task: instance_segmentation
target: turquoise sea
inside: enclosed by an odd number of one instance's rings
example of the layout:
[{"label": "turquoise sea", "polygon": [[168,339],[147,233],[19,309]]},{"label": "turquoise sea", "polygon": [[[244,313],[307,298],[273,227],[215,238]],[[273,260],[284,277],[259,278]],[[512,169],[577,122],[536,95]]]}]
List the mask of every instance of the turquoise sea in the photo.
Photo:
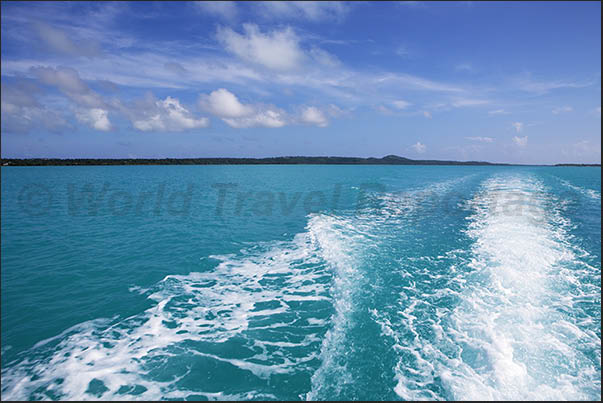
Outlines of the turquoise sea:
[{"label": "turquoise sea", "polygon": [[580,167],[300,166],[140,166],[2,167],[1,236],[1,399],[189,399],[336,399],[465,400],[470,399],[601,400],[601,169]]}]

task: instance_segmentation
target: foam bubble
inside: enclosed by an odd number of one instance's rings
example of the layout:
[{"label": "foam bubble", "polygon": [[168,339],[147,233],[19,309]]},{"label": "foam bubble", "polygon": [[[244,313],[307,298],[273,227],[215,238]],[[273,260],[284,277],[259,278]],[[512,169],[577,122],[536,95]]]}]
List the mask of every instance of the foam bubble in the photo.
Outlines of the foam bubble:
[{"label": "foam bubble", "polygon": [[[289,242],[275,242],[246,251],[237,256],[212,256],[221,262],[213,271],[186,275],[168,275],[152,289],[145,291],[156,304],[145,312],[125,319],[101,320],[86,322],[38,344],[26,354],[26,358],[3,369],[2,399],[149,399],[199,397],[214,399],[274,398],[269,381],[274,376],[285,376],[294,372],[306,372],[308,377],[316,367],[318,351],[332,310],[328,290],[332,275],[321,254],[323,248],[329,253],[336,249],[335,245],[324,248],[325,239],[321,233],[337,223],[328,217],[316,216],[310,220],[308,231],[297,235]],[[205,362],[207,366],[232,375],[229,380],[238,379],[243,383],[236,389],[248,389],[241,395],[221,394],[210,377],[198,379],[193,373]]]},{"label": "foam bubble", "polygon": [[400,338],[386,315],[375,315],[384,332],[394,338],[401,357],[397,371],[395,392],[404,399],[427,399],[482,400],[600,399],[600,336],[586,320],[589,316],[578,307],[578,302],[600,291],[600,283],[591,281],[601,270],[581,262],[579,249],[572,244],[566,230],[568,222],[555,207],[556,201],[537,180],[526,175],[500,174],[485,182],[482,191],[471,201],[475,213],[469,217],[468,235],[475,241],[465,270],[454,272],[464,285],[461,289],[442,289],[444,293],[458,298],[456,303],[444,309],[431,326],[437,330],[435,337],[426,337],[415,331],[418,306],[422,304],[435,304],[433,297],[415,301],[400,313],[400,325],[409,329],[412,335],[410,341]]}]

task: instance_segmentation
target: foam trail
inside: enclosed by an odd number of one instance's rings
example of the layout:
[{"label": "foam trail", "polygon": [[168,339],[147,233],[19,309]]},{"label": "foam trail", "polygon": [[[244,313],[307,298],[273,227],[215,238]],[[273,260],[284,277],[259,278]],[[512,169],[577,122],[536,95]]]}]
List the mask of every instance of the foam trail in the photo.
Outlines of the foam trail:
[{"label": "foam trail", "polygon": [[[288,376],[299,372],[312,374],[316,368],[317,355],[332,310],[328,288],[332,274],[320,252],[337,253],[338,239],[330,237],[338,223],[335,218],[317,215],[309,220],[308,231],[296,235],[292,242],[277,242],[261,245],[240,255],[213,256],[222,262],[211,272],[167,276],[151,290],[149,298],[157,303],[145,312],[122,320],[90,321],[69,329],[60,335],[40,343],[26,354],[27,359],[8,365],[2,372],[2,398],[12,400],[45,399],[84,400],[107,399],[150,399],[200,397],[211,399],[276,399],[269,382],[272,376]],[[248,391],[231,395],[218,392],[211,379],[200,378],[190,371],[205,365],[231,375],[225,379],[243,382],[237,389]],[[173,375],[156,377],[158,367]]]},{"label": "foam trail", "polygon": [[559,179],[562,184],[566,187],[578,192],[592,199],[596,200],[600,200],[601,198],[600,192],[596,191],[596,190],[583,187],[574,185],[567,181],[562,179]]},{"label": "foam trail", "polygon": [[[442,319],[433,325],[438,330],[434,342],[416,337],[410,346],[399,340],[397,348],[413,358],[412,372],[405,368],[402,360],[397,370],[398,383],[395,390],[401,398],[472,400],[568,400],[600,399],[600,336],[589,321],[587,313],[580,314],[580,302],[597,300],[601,283],[580,281],[580,276],[594,278],[600,274],[600,268],[592,267],[580,261],[578,251],[571,244],[565,229],[567,222],[555,208],[555,202],[540,182],[528,176],[499,175],[485,182],[482,190],[472,201],[475,213],[470,217],[468,234],[474,241],[467,273],[460,273],[456,278],[467,284],[459,292],[442,290],[459,299],[458,305],[451,310],[442,309],[438,315]],[[385,333],[392,328],[382,317],[380,321]],[[426,393],[422,390],[427,385],[440,393]],[[405,319],[403,324],[413,328],[413,322]],[[410,309],[402,315],[411,315],[414,309]]]},{"label": "foam trail", "polygon": [[322,254],[334,272],[332,291],[335,313],[331,321],[331,327],[324,337],[320,351],[321,364],[311,378],[312,388],[306,396],[306,400],[316,400],[330,396],[338,396],[346,385],[354,382],[343,359],[349,349],[345,341],[348,331],[353,325],[352,314],[356,309],[354,297],[361,290],[364,279],[362,273],[359,269],[358,249],[369,241],[368,228],[357,221],[338,219],[336,223],[320,221],[313,218],[309,225],[314,229],[313,233],[317,234],[317,240],[322,250]]},{"label": "foam trail", "polygon": [[348,367],[357,353],[354,347],[358,322],[363,320],[367,307],[363,306],[361,297],[371,273],[377,269],[374,265],[377,257],[383,254],[382,248],[386,238],[394,242],[398,242],[395,230],[407,225],[413,220],[420,220],[422,215],[418,213],[435,207],[434,203],[441,202],[441,196],[474,175],[468,175],[462,177],[431,184],[414,189],[395,193],[388,192],[371,194],[372,200],[366,206],[372,206],[360,211],[360,215],[345,218],[339,217],[336,225],[329,225],[329,230],[312,231],[321,235],[317,242],[322,248],[322,254],[334,273],[331,292],[335,311],[330,329],[323,340],[320,356],[321,365],[312,377],[312,387],[305,397],[309,400],[334,399],[343,397],[354,396],[354,390],[363,380],[353,378],[358,375],[358,368]]}]

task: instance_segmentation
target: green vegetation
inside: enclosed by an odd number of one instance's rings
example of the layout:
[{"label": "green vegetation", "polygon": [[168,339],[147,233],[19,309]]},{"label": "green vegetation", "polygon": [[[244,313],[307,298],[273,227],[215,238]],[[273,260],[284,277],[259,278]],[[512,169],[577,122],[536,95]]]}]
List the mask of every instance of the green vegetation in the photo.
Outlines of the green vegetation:
[{"label": "green vegetation", "polygon": [[414,160],[393,155],[389,155],[382,158],[336,157],[310,157],[300,156],[257,158],[204,158],[150,159],[48,159],[44,158],[24,159],[2,159],[2,165],[18,166],[87,165],[211,165],[270,164],[302,164],[371,165],[509,165],[507,164],[494,164],[486,162],[474,161],[462,162],[458,161]]},{"label": "green vegetation", "polygon": [[[382,158],[338,157],[328,157],[322,156],[318,157],[296,156],[260,158],[202,158],[130,159],[59,159],[43,158],[21,159],[1,159],[2,166],[59,166],[82,165],[261,165],[298,164],[351,165],[471,165],[475,166],[492,165],[513,165],[515,164],[492,163],[480,161],[457,161],[435,160],[415,160],[393,155],[389,155]],[[600,166],[600,164],[556,164],[555,166]]]}]

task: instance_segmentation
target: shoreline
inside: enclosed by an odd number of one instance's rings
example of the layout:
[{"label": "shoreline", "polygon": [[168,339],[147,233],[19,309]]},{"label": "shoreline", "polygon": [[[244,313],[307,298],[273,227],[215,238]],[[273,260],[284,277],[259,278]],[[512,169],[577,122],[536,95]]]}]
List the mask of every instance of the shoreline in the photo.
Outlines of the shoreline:
[{"label": "shoreline", "polygon": [[585,164],[569,163],[547,164],[526,164],[494,163],[482,161],[417,160],[391,155],[382,158],[340,157],[307,157],[303,156],[289,157],[245,158],[165,158],[161,159],[143,158],[130,159],[86,158],[69,159],[51,158],[30,158],[26,159],[10,158],[0,158],[0,166],[114,166],[137,165],[400,165],[423,166],[532,166],[565,167],[569,166],[578,167],[601,167],[601,164]]}]

